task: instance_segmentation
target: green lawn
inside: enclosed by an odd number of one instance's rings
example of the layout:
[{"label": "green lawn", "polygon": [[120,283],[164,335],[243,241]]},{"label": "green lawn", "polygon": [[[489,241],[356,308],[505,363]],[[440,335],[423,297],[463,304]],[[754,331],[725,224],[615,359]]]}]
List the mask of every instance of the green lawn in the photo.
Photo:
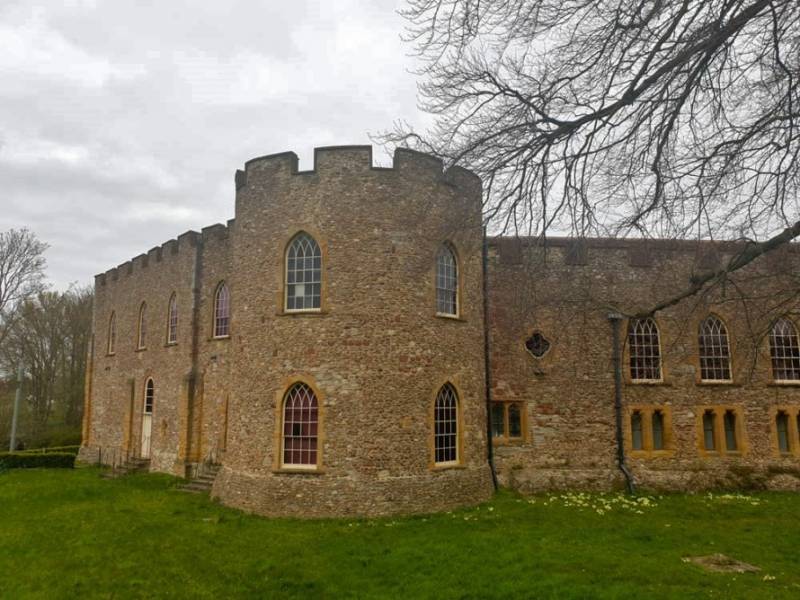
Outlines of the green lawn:
[{"label": "green lawn", "polygon": [[[526,597],[678,597],[800,598],[800,495],[768,493],[749,496],[675,495],[629,502],[620,496],[540,496],[529,500],[504,491],[487,505],[435,516],[370,520],[302,521],[266,519],[247,515],[175,489],[176,479],[157,475],[139,475],[113,481],[101,480],[97,470],[17,470],[0,474],[0,598],[259,597],[521,598]],[[720,552],[762,568],[757,574],[710,574],[681,558]]]}]

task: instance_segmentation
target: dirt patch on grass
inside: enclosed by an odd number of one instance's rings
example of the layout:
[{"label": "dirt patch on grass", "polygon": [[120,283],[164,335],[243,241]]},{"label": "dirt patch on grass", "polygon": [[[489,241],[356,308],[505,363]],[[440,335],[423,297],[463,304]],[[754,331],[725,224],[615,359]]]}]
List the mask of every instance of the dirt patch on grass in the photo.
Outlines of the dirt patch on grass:
[{"label": "dirt patch on grass", "polygon": [[713,555],[694,557],[686,557],[682,561],[693,563],[710,572],[726,572],[739,573],[756,572],[761,571],[759,567],[734,559],[723,554],[718,553]]}]

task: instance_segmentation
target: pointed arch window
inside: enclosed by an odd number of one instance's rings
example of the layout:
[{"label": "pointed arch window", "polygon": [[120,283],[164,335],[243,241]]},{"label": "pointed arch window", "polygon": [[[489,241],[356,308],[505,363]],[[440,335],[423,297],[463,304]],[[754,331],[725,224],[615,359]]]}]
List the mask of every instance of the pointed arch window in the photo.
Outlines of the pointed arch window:
[{"label": "pointed arch window", "polygon": [[635,381],[660,381],[662,378],[659,331],[656,322],[651,318],[644,319],[632,319],[629,324],[628,336],[631,379]]},{"label": "pointed arch window", "polygon": [[436,310],[437,314],[452,316],[458,316],[459,303],[458,292],[458,268],[455,253],[449,244],[445,243],[440,248],[437,254],[436,261]]},{"label": "pointed arch window", "polygon": [[793,322],[784,317],[779,319],[774,323],[770,333],[770,347],[773,377],[777,381],[800,381],[800,346],[796,328]]},{"label": "pointed arch window", "polygon": [[154,383],[152,378],[148,378],[146,382],[145,389],[144,408],[143,412],[146,414],[152,414],[153,410],[154,400]]},{"label": "pointed arch window", "polygon": [[107,348],[107,354],[111,355],[115,354],[116,334],[116,317],[115,312],[112,311],[109,321],[108,329]]},{"label": "pointed arch window", "polygon": [[455,464],[459,461],[458,442],[458,396],[453,386],[448,383],[440,388],[435,401],[434,410],[434,464],[439,465]]},{"label": "pointed arch window", "polygon": [[229,289],[225,282],[220,282],[216,288],[214,299],[213,337],[218,338],[228,337],[230,334],[230,309],[231,301]]},{"label": "pointed arch window", "polygon": [[318,462],[319,409],[317,397],[312,389],[305,383],[299,382],[292,385],[284,396],[283,413],[282,444],[282,466],[294,468],[315,468]]},{"label": "pointed arch window", "polygon": [[142,302],[139,309],[137,333],[137,349],[146,349],[146,335],[147,331],[146,322],[146,303]]},{"label": "pointed arch window", "polygon": [[726,326],[719,318],[710,314],[700,325],[699,338],[699,352],[701,375],[701,381],[731,381],[731,368],[729,338]]},{"label": "pointed arch window", "polygon": [[169,299],[168,308],[167,333],[167,344],[173,344],[177,343],[178,310],[176,294],[174,292]]},{"label": "pointed arch window", "polygon": [[285,310],[290,311],[317,310],[321,309],[321,287],[322,257],[320,247],[314,238],[305,232],[301,232],[293,238],[288,247],[286,255]]}]

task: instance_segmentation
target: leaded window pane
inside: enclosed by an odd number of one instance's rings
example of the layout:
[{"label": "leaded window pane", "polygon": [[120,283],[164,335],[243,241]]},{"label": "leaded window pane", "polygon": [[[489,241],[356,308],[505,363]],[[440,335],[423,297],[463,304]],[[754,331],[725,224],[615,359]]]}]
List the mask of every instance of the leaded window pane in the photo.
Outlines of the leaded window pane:
[{"label": "leaded window pane", "polygon": [[142,303],[140,307],[138,325],[138,333],[137,348],[142,349],[146,347],[146,304]]},{"label": "leaded window pane", "polygon": [[177,327],[178,321],[177,300],[175,294],[170,297],[168,313],[168,328],[167,343],[177,343]]},{"label": "leaded window pane", "polygon": [[436,309],[437,313],[456,316],[458,313],[458,279],[457,262],[454,253],[447,245],[443,245],[438,252],[436,262],[436,295],[437,305]]},{"label": "leaded window pane", "polygon": [[153,410],[154,398],[154,384],[152,379],[148,379],[146,383],[145,389],[145,393],[144,414],[152,414]]},{"label": "leaded window pane", "polygon": [[650,318],[645,319],[635,319],[630,322],[628,336],[629,344],[630,372],[632,380],[661,380],[660,344],[658,328],[654,320]]},{"label": "leaded window pane", "polygon": [[513,403],[508,406],[508,425],[509,431],[508,436],[511,438],[519,438],[522,434],[521,413],[519,404]]},{"label": "leaded window pane", "polygon": [[283,421],[283,464],[302,467],[313,466],[317,465],[318,423],[319,418],[317,398],[312,389],[304,383],[297,383],[292,386],[286,394],[284,400]]},{"label": "leaded window pane", "polygon": [[434,460],[436,464],[456,462],[458,458],[457,442],[458,438],[458,399],[454,388],[449,384],[445,384],[440,390],[437,396],[434,409],[434,449],[435,453]]},{"label": "leaded window pane", "polygon": [[657,410],[652,413],[651,421],[652,431],[652,450],[660,450],[664,449],[664,418],[663,413],[659,410]]},{"label": "leaded window pane", "polygon": [[706,411],[703,416],[704,446],[705,450],[710,451],[716,450],[715,415],[712,411]]},{"label": "leaded window pane", "polygon": [[791,381],[800,379],[800,347],[796,329],[793,323],[784,317],[774,323],[770,336],[770,346],[773,374],[774,379],[780,381]]},{"label": "leaded window pane", "polygon": [[230,293],[226,283],[221,283],[216,289],[214,301],[214,337],[225,337],[230,335]]},{"label": "leaded window pane", "polygon": [[731,377],[729,338],[727,329],[723,322],[712,314],[704,320],[700,327],[699,340],[699,351],[701,374],[701,379],[707,381],[730,381]]},{"label": "leaded window pane", "polygon": [[492,432],[493,437],[505,437],[505,417],[504,404],[497,402],[493,403],[491,408]]},{"label": "leaded window pane", "polygon": [[108,346],[107,350],[108,354],[115,354],[116,330],[116,319],[115,314],[113,311],[109,321],[108,340]]},{"label": "leaded window pane", "polygon": [[776,423],[778,442],[778,448],[781,453],[789,453],[790,449],[789,434],[789,420],[788,415],[782,411],[777,414]]},{"label": "leaded window pane", "polygon": [[294,238],[288,247],[286,262],[286,310],[312,310],[321,308],[321,250],[314,238],[305,233],[301,233]]},{"label": "leaded window pane", "polygon": [[634,411],[631,416],[631,432],[632,450],[643,450],[643,440],[642,417],[641,413],[638,411]]},{"label": "leaded window pane", "polygon": [[736,416],[734,412],[728,409],[725,413],[723,418],[727,451],[738,451],[736,435]]}]

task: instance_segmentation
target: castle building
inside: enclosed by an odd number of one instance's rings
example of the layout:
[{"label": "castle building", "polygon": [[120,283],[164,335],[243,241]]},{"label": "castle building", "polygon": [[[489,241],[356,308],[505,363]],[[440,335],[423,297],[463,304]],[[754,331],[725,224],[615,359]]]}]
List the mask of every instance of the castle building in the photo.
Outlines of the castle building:
[{"label": "castle building", "polygon": [[485,238],[482,230],[481,182],[474,174],[413,151],[397,149],[392,168],[373,168],[370,146],[316,148],[313,171],[299,172],[295,153],[253,158],[236,175],[235,219],[185,234],[96,277],[92,353],[87,378],[81,460],[111,464],[133,457],[147,458],[150,470],[190,477],[208,464],[220,465],[211,493],[225,504],[266,515],[315,517],[434,512],[489,499],[494,481],[527,492],[564,489],[610,490],[626,484],[671,490],[753,486],[800,490],[800,347],[797,329],[798,251],[793,247],[762,257],[708,293],[695,295],[644,318],[632,317],[685,289],[693,274],[718,267],[742,249],[742,244],[646,240]]}]

